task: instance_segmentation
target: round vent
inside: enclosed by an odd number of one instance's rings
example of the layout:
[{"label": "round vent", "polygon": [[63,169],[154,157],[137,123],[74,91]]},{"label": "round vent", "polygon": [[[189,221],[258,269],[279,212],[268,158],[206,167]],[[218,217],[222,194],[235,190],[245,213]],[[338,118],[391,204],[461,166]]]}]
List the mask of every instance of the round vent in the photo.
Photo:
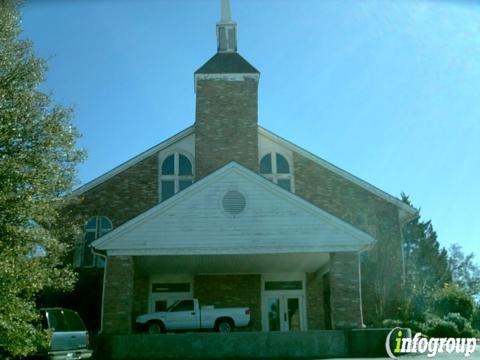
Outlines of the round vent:
[{"label": "round vent", "polygon": [[223,198],[222,202],[224,210],[232,215],[236,215],[240,213],[245,209],[246,204],[246,200],[244,196],[244,195],[237,191],[233,190],[231,190],[226,193]]}]

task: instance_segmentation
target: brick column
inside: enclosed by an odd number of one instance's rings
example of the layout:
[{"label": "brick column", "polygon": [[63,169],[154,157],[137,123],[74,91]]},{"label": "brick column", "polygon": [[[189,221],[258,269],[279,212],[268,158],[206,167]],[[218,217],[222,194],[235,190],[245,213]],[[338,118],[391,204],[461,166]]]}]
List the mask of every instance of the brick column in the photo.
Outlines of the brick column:
[{"label": "brick column", "polygon": [[324,311],[323,290],[323,286],[322,277],[316,273],[306,273],[306,300],[307,316],[308,330],[318,330],[325,329],[325,316]]},{"label": "brick column", "polygon": [[363,327],[362,301],[361,296],[361,280],[359,254],[355,252],[338,252],[336,253],[331,253],[330,266],[330,292],[331,304],[332,324],[334,329],[351,328],[358,328]]},{"label": "brick column", "polygon": [[107,258],[103,305],[103,334],[130,334],[132,331],[132,313],[133,301],[134,279],[134,264],[132,256],[110,256]]}]

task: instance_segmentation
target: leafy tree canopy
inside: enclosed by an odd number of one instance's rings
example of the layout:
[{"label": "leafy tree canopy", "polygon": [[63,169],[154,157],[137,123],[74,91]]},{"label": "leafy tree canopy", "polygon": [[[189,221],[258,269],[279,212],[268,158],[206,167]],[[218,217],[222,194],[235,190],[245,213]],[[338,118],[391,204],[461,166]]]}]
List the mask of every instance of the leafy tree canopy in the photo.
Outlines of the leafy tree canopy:
[{"label": "leafy tree canopy", "polygon": [[[437,239],[437,235],[433,228],[431,221],[423,221],[419,218],[417,218],[405,226],[403,231],[404,237],[404,253],[406,261],[410,267],[408,269],[412,275],[419,275],[415,280],[417,286],[436,288],[452,280],[452,275],[449,267],[448,258],[448,254],[445,248],[441,248]],[[410,204],[408,197],[402,193],[402,198],[406,203]],[[417,271],[417,274],[412,273]]]},{"label": "leafy tree canopy", "polygon": [[[440,246],[436,234],[430,221],[423,221],[417,217],[403,228],[406,277],[404,287],[404,297],[400,310],[401,318],[403,326],[409,326],[432,336],[440,334],[446,335],[454,333],[458,336],[472,336],[476,331],[471,327],[480,328],[480,311],[474,301],[474,296],[480,293],[480,269],[473,261],[473,254],[465,255],[458,244],[452,245],[448,251]],[[409,198],[402,193],[402,200],[410,204]]]},{"label": "leafy tree canopy", "polygon": [[433,298],[433,309],[440,317],[450,313],[457,313],[467,320],[471,320],[475,308],[473,298],[468,293],[461,289],[455,284],[446,284],[443,288],[435,290]]},{"label": "leafy tree canopy", "polygon": [[47,340],[48,334],[37,326],[38,314],[35,304],[35,298],[41,291],[49,289],[70,289],[75,278],[71,269],[62,260],[68,249],[67,242],[59,240],[73,236],[75,226],[68,215],[62,214],[62,209],[68,200],[64,196],[73,186],[75,175],[75,166],[83,157],[83,153],[74,147],[78,134],[71,124],[72,110],[52,103],[50,96],[39,91],[38,87],[45,79],[46,66],[44,61],[34,55],[31,42],[20,39],[20,21],[18,3],[12,0],[0,0],[0,350],[15,355],[31,353]]},{"label": "leafy tree canopy", "polygon": [[449,264],[451,272],[452,272],[453,280],[459,287],[467,292],[472,296],[476,296],[480,294],[480,268],[474,261],[474,254],[472,253],[465,255],[463,252],[462,247],[458,244],[452,244],[449,248],[448,252],[449,258]]},{"label": "leafy tree canopy", "polygon": [[[433,228],[431,221],[423,221],[418,217],[403,227],[405,266],[406,271],[405,288],[405,302],[402,309],[403,317],[407,318],[422,319],[432,300],[433,291],[443,287],[445,283],[451,282],[452,278],[452,274],[449,267],[447,250],[441,248],[437,239],[437,235]],[[402,200],[407,204],[411,205],[409,197],[402,193]]]}]

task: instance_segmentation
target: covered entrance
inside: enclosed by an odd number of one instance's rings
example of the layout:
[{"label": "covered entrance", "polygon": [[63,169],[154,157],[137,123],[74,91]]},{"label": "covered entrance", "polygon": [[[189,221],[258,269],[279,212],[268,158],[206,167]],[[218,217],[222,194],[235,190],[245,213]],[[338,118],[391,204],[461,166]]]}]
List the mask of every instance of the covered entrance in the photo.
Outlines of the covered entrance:
[{"label": "covered entrance", "polygon": [[359,253],[369,247],[375,240],[369,235],[237,164],[232,162],[211,174],[179,193],[119,227],[92,243],[96,250],[107,252],[107,259],[103,301],[103,324],[105,333],[117,334],[133,332],[135,316],[145,312],[164,309],[179,295],[198,298],[201,304],[223,307],[250,307],[253,321],[250,331],[289,332],[323,329],[325,322],[321,269],[328,267],[330,275],[330,303],[333,328],[361,327],[362,323]]},{"label": "covered entrance", "polygon": [[[312,274],[328,265],[330,255],[326,253],[292,253],[288,254],[225,255],[155,256],[142,256],[134,258],[134,266],[137,279],[143,279],[140,283],[149,287],[148,298],[146,293],[134,294],[136,304],[149,302],[148,312],[163,311],[176,300],[192,298],[198,298],[201,306],[230,307],[251,307],[252,325],[247,328],[238,329],[238,331],[305,331],[309,329],[307,318],[308,310],[307,293],[320,294],[318,287],[307,280],[307,274]],[[148,310],[144,307],[136,310],[134,317]],[[290,271],[296,268],[296,272]]]}]

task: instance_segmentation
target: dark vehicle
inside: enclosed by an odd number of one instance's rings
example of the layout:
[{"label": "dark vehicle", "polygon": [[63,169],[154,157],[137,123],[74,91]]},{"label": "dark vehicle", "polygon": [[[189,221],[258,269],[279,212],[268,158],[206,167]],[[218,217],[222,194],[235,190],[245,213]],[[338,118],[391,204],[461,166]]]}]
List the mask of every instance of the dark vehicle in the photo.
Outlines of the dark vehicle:
[{"label": "dark vehicle", "polygon": [[86,359],[92,357],[92,350],[89,349],[89,334],[81,318],[75,311],[61,308],[44,308],[40,310],[42,317],[43,326],[52,331],[52,338],[50,348],[46,354],[41,354],[45,357],[52,360],[69,360]]}]

